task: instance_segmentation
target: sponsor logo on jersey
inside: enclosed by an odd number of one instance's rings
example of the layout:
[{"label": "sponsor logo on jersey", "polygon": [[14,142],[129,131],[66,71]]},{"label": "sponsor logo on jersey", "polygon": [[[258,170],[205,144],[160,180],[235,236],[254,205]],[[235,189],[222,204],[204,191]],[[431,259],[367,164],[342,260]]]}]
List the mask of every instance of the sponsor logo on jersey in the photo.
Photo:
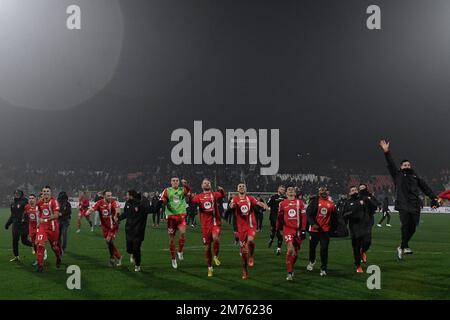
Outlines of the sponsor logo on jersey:
[{"label": "sponsor logo on jersey", "polygon": [[295,217],[297,213],[295,209],[290,209],[288,212],[288,216],[292,218],[293,217]]},{"label": "sponsor logo on jersey", "polygon": [[212,205],[212,203],[208,201],[204,203],[204,208],[207,210],[211,209]]}]

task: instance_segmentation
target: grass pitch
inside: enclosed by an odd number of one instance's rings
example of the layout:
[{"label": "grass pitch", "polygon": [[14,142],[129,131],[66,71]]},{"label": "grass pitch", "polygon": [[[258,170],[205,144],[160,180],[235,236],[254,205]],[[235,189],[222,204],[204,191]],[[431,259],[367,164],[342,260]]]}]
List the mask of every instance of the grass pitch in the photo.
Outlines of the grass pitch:
[{"label": "grass pitch", "polygon": [[[241,267],[238,247],[235,246],[230,226],[223,221],[220,257],[223,265],[215,268],[214,278],[208,278],[199,226],[195,229],[188,228],[184,261],[179,262],[177,271],[171,268],[169,256],[167,234],[164,220],[158,229],[152,228],[150,215],[143,248],[142,273],[136,273],[130,264],[125,249],[124,223],[115,242],[124,257],[124,266],[116,268],[107,267],[108,251],[98,227],[92,234],[85,222],[79,235],[75,233],[76,215],[73,216],[68,245],[61,269],[56,269],[53,252],[48,248],[49,256],[42,274],[37,273],[31,265],[35,258],[30,249],[20,245],[22,263],[8,262],[12,255],[11,246],[11,230],[6,231],[3,227],[9,213],[7,209],[0,209],[0,299],[202,299],[450,299],[450,215],[438,214],[424,215],[417,233],[410,244],[415,253],[401,261],[396,258],[396,249],[400,235],[398,216],[394,215],[392,220],[393,228],[374,228],[372,246],[368,253],[368,265],[375,264],[381,268],[381,290],[368,290],[366,284],[369,274],[356,274],[353,263],[350,239],[332,239],[330,244],[329,261],[329,276],[321,278],[318,269],[308,273],[305,268],[307,263],[308,241],[304,242],[296,268],[294,282],[286,282],[285,247],[281,256],[275,256],[275,248],[267,249],[269,228],[266,214],[263,231],[256,236],[255,265],[250,271],[250,279],[246,281],[241,280]],[[66,269],[68,265],[78,265],[81,269],[81,290],[68,290],[66,286]]]}]

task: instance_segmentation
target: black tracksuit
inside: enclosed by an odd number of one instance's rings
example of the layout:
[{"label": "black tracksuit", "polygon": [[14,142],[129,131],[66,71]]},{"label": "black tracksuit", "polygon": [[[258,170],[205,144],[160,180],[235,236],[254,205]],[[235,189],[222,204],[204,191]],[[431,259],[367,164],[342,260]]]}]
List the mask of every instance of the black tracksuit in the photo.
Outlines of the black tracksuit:
[{"label": "black tracksuit", "polygon": [[381,225],[386,218],[387,220],[387,224],[390,224],[391,214],[390,215],[389,205],[389,201],[388,197],[386,197],[383,199],[382,210],[382,215],[383,215],[381,219],[378,224],[380,224]]},{"label": "black tracksuit", "polygon": [[421,191],[435,202],[436,196],[426,182],[417,175],[413,169],[407,169],[399,170],[396,165],[390,153],[390,152],[385,153],[388,169],[394,181],[396,192],[395,209],[399,211],[401,226],[401,249],[408,248],[409,246],[409,241],[414,234],[419,223],[420,219],[421,201],[419,196]]},{"label": "black tracksuit", "polygon": [[67,245],[67,237],[68,229],[70,225],[72,210],[70,202],[69,203],[68,198],[64,197],[65,198],[58,198],[58,200],[60,208],[60,215],[58,219],[59,229],[59,243],[60,243],[63,250],[64,251],[66,251]]},{"label": "black tracksuit", "polygon": [[372,229],[374,222],[373,217],[378,205],[378,201],[371,194],[367,193],[368,194],[357,194],[349,198],[345,203],[342,210],[343,211],[343,215],[349,226],[352,244],[355,267],[361,265],[361,255],[363,252],[367,252],[370,247],[372,239]]},{"label": "black tracksuit", "polygon": [[270,223],[271,227],[270,236],[270,242],[272,242],[276,234],[277,238],[277,248],[281,248],[282,243],[283,241],[283,237],[280,231],[276,232],[276,226],[279,207],[280,202],[281,202],[286,199],[286,197],[277,193],[271,196],[267,203],[270,209]]},{"label": "black tracksuit", "polygon": [[141,245],[144,240],[148,214],[155,212],[155,207],[151,206],[149,200],[145,198],[140,199],[130,199],[125,204],[123,213],[120,215],[119,220],[127,220],[125,225],[126,241],[127,252],[133,255],[136,267],[141,265]]},{"label": "black tracksuit", "polygon": [[19,240],[21,240],[22,244],[29,247],[33,245],[28,236],[28,220],[24,214],[24,210],[28,201],[23,195],[19,198],[14,198],[14,199],[10,206],[11,214],[5,225],[5,229],[8,229],[12,224],[13,253],[15,257],[19,257]]}]

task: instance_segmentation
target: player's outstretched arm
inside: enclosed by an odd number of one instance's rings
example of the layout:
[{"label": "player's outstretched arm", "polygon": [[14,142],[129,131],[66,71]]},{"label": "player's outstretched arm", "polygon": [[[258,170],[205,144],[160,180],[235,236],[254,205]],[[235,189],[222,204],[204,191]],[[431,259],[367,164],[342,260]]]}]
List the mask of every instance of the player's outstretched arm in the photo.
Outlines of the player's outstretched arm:
[{"label": "player's outstretched arm", "polygon": [[398,169],[392,157],[390,150],[390,142],[388,142],[385,140],[381,140],[379,144],[384,153],[387,162],[388,168],[388,169],[392,177],[395,178],[398,172]]}]

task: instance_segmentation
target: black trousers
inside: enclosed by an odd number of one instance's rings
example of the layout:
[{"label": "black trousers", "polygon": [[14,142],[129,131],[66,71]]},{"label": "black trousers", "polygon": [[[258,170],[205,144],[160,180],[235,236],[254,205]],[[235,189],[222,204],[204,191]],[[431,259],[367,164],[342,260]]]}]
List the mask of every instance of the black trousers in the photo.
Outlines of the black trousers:
[{"label": "black trousers", "polygon": [[70,225],[70,223],[68,222],[61,222],[59,225],[59,243],[60,243],[63,250],[64,252],[66,249],[67,245],[68,229]]},{"label": "black trousers", "polygon": [[19,240],[21,240],[22,244],[29,247],[32,247],[33,243],[29,240],[28,235],[28,227],[26,224],[14,223],[12,225],[13,253],[15,257],[19,256]]},{"label": "black trousers", "polygon": [[363,252],[367,252],[370,247],[372,239],[372,237],[371,233],[367,234],[360,237],[352,237],[351,241],[352,241],[353,254],[354,258],[354,262],[355,266],[360,266],[361,264],[361,253]]},{"label": "black trousers", "polygon": [[142,239],[130,238],[127,237],[126,242],[127,253],[132,254],[135,262],[136,267],[141,265],[141,251]]},{"label": "black trousers", "polygon": [[[153,224],[155,224],[159,225],[160,221],[161,214],[159,213],[161,212],[156,212],[152,213],[152,216]],[[156,223],[155,221],[156,219]]]},{"label": "black trousers", "polygon": [[321,270],[327,270],[328,256],[328,252],[330,237],[328,232],[311,232],[310,235],[309,259],[310,262],[316,262],[316,247],[320,242],[320,250],[321,266]]},{"label": "black trousers", "polygon": [[256,214],[257,230],[262,230],[263,220],[264,215],[263,212],[260,212]]},{"label": "black trousers", "polygon": [[414,234],[418,225],[420,221],[420,211],[405,211],[399,210],[399,214],[401,225],[401,249],[409,248],[409,242]]},{"label": "black trousers", "polygon": [[280,231],[277,232],[276,229],[277,218],[277,214],[272,214],[271,212],[270,217],[270,223],[271,227],[270,234],[270,239],[272,242],[276,234],[277,238],[277,247],[280,248],[281,248],[283,240],[283,237]]},{"label": "black trousers", "polygon": [[378,224],[382,224],[382,223],[386,218],[387,220],[387,224],[391,224],[390,223],[391,216],[390,211],[383,211],[382,213],[383,215],[381,219]]}]

